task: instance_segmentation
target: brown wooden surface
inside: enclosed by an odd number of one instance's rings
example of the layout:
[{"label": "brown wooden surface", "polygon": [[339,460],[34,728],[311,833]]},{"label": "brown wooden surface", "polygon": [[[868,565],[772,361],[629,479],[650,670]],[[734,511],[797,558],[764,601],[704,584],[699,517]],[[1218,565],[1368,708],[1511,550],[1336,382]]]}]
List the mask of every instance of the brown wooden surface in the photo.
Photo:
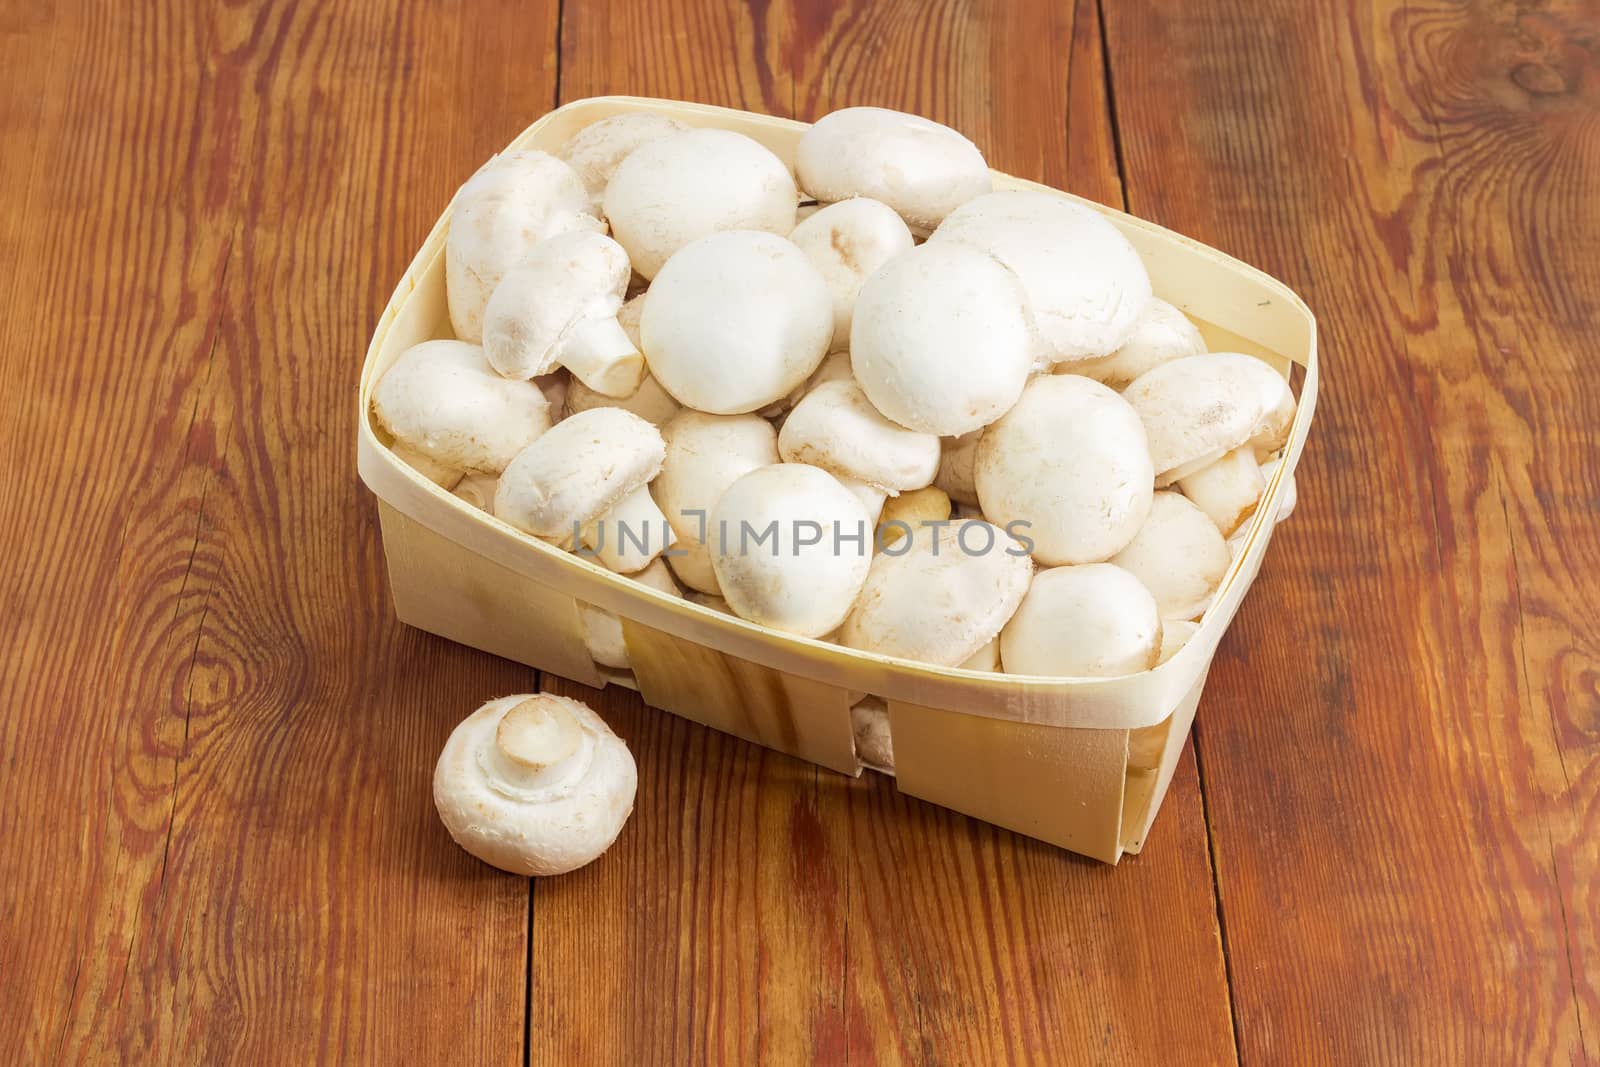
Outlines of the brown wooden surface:
[{"label": "brown wooden surface", "polygon": [[[1158,0],[1094,3],[640,0],[193,4],[0,1],[0,677],[0,1062],[944,1062],[1587,1063],[1600,1059],[1600,11],[1593,2],[1387,4]],[[372,319],[442,203],[481,160],[556,101],[614,91],[681,97],[807,118],[853,102],[906,107],[961,126],[1004,169],[1114,203],[1263,266],[1302,293],[1320,317],[1327,379],[1293,517],[1214,665],[1196,735],[1143,854],[1107,869],[897,794],[882,778],[846,779],[645,708],[629,692],[544,683],[594,701],[638,756],[641,794],[632,823],[602,863],[538,885],[490,872],[452,847],[430,811],[428,772],[446,733],[481,699],[538,685],[531,671],[408,630],[393,621],[373,503],[353,475],[355,376]]]}]

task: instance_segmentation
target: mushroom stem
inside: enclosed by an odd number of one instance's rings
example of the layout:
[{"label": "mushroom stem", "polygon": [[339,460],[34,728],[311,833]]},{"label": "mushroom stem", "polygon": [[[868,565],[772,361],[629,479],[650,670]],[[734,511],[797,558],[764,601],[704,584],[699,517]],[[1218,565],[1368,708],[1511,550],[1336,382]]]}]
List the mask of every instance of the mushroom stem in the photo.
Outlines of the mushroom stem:
[{"label": "mushroom stem", "polygon": [[574,326],[562,342],[558,361],[595,392],[614,397],[627,397],[639,388],[646,367],[642,356],[615,317],[585,319]]},{"label": "mushroom stem", "polygon": [[494,743],[488,750],[487,770],[492,780],[518,791],[531,791],[558,785],[583,768],[587,755],[583,728],[564,705],[552,700],[533,697],[516,704],[502,717],[496,729]]},{"label": "mushroom stem", "polygon": [[581,539],[607,568],[620,573],[632,573],[646,566],[677,539],[669,523],[656,504],[646,485],[642,485],[626,495],[610,509],[591,520],[581,531]]}]

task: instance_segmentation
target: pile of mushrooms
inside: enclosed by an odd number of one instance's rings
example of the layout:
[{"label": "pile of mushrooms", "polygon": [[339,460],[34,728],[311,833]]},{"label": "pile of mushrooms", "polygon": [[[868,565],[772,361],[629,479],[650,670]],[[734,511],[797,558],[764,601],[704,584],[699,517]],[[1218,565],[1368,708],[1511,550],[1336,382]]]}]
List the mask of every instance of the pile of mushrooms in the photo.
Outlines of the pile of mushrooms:
[{"label": "pile of mushrooms", "polygon": [[[1217,594],[1288,436],[1295,400],[1280,372],[1250,355],[1208,352],[1202,332],[1175,306],[1157,297],[1137,250],[1101,212],[1050,191],[995,191],[981,151],[957,131],[916,116],[863,106],[830,113],[801,135],[792,165],[752,138],[643,111],[616,115],[583,129],[554,154],[527,149],[491,160],[460,190],[451,219],[445,261],[453,338],[407,350],[378,382],[372,408],[396,453],[423,475],[521,532],[583,556],[662,595],[684,596],[785,633],[946,668],[1051,676],[1116,676],[1152,669],[1178,651]],[[618,619],[594,607],[583,618],[595,662],[620,671],[629,665]],[[879,737],[878,705],[863,703],[862,737]]]}]

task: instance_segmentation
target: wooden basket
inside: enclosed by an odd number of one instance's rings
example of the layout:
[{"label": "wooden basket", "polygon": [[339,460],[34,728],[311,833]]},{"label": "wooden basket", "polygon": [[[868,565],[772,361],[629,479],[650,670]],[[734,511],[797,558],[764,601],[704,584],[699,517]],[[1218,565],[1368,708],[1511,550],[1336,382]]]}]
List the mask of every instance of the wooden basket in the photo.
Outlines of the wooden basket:
[{"label": "wooden basket", "polygon": [[[451,336],[445,294],[446,210],[406,272],[377,326],[362,369],[359,402],[359,472],[376,496],[396,611],[410,625],[596,688],[615,681],[636,688],[650,705],[848,774],[859,774],[849,708],[864,693],[887,701],[899,790],[1106,862],[1140,849],[1175,768],[1217,645],[1260,567],[1284,490],[1305,443],[1317,392],[1315,321],[1304,303],[1280,282],[1215,250],[1136,218],[1081,200],[1110,219],[1141,253],[1157,293],[1193,317],[1213,350],[1249,352],[1289,375],[1296,363],[1304,369],[1290,441],[1223,585],[1194,637],[1168,662],[1147,673],[1115,679],[1029,678],[929,666],[787,635],[657,592],[519,532],[438,487],[396,457],[369,412],[372,387],[403,350],[424,340]],[[790,162],[804,123],[715,107],[663,100],[610,97],[576,101],[542,117],[508,147],[555,149],[586,124],[622,111],[649,110],[692,124],[746,133]],[[586,650],[577,606],[580,600],[621,616],[632,675],[599,668]],[[996,172],[996,189],[1044,187]]]}]

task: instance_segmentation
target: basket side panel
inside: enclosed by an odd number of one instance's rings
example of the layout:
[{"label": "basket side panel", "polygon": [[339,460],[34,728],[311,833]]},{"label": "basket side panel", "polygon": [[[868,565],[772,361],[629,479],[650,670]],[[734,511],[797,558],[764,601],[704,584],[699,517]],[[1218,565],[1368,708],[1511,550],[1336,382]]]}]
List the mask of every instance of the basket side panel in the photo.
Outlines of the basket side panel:
[{"label": "basket side panel", "polygon": [[861,769],[855,755],[847,691],[758,665],[626,619],[622,624],[635,679],[644,702],[683,717],[846,774],[857,775]]},{"label": "basket side panel", "polygon": [[586,648],[575,600],[490,560],[406,517],[379,499],[379,514],[395,609],[401,621],[439,636],[595,687],[605,684]]},{"label": "basket side panel", "polygon": [[1132,854],[1140,851],[1170,784],[1193,721],[1209,669],[1209,665],[1169,718],[1156,726],[1130,732],[1130,757],[1122,820],[1123,850]]},{"label": "basket side panel", "polygon": [[1066,728],[1021,723],[892,701],[888,705],[898,790],[1070,850],[1113,864],[1120,856],[1120,830],[1128,746],[1128,731]]}]

